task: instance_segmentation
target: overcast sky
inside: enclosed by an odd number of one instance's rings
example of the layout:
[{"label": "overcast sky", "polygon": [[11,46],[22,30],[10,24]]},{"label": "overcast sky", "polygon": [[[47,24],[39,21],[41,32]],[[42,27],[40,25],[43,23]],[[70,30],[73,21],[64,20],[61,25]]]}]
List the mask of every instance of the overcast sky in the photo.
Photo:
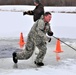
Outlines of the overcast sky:
[{"label": "overcast sky", "polygon": [[[31,16],[27,15],[23,16],[23,12],[10,12],[0,11],[0,37],[19,37],[21,31],[22,32],[23,32],[24,37],[27,36],[28,33],[34,22],[33,21],[33,16]],[[51,28],[54,33],[54,36],[59,37],[72,38],[76,38],[76,14],[72,14],[58,13],[52,13],[52,20],[50,21],[51,25]],[[28,8],[30,7],[26,8],[28,7],[23,7],[19,6],[18,9],[21,9],[19,10],[24,9],[22,10],[26,9],[24,10],[34,9],[34,7]],[[0,7],[0,9],[6,10],[6,9],[10,10],[13,9],[17,9],[16,7],[12,7],[14,8],[10,7],[6,8],[7,7]],[[48,10],[49,12],[51,8],[52,7],[48,8],[45,8],[46,12]],[[66,12],[67,10],[66,9],[68,8],[65,8]],[[73,9],[75,10],[75,8],[70,8]],[[58,9],[60,10],[61,10],[63,9]],[[56,9],[57,11],[57,8],[55,8]]]}]

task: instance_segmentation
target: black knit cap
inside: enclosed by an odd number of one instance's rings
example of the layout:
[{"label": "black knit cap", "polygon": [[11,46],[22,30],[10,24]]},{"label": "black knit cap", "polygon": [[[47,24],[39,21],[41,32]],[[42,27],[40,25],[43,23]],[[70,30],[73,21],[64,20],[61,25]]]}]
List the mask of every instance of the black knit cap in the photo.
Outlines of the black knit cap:
[{"label": "black knit cap", "polygon": [[33,1],[39,4],[40,2],[40,0],[35,0]]}]

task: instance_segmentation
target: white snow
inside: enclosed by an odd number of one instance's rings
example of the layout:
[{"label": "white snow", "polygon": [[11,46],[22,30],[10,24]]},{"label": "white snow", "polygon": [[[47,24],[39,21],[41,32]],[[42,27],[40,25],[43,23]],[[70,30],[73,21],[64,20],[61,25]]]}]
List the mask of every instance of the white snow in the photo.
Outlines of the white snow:
[{"label": "white snow", "polygon": [[[20,5],[22,6],[17,6],[13,5],[15,6],[7,5],[3,5],[5,6],[0,6],[0,22],[1,20],[0,25],[0,34],[2,38],[5,37],[19,37],[20,33],[23,32],[24,36],[27,36],[28,33],[33,24],[33,16],[31,16],[27,15],[23,16],[23,12],[28,10],[32,10],[36,7],[34,6],[30,6],[22,5],[24,6]],[[50,21],[52,30],[53,31],[55,36],[60,37],[72,38],[76,38],[75,32],[76,28],[76,7],[44,7],[45,11],[48,11],[52,12],[52,20]],[[70,12],[69,14],[67,13]],[[72,12],[74,13],[71,13]]]},{"label": "white snow", "polygon": [[[3,6],[0,6],[0,11],[4,11],[17,12],[22,12],[30,10],[32,10],[36,7],[35,6],[31,6],[25,5],[21,6],[23,5],[19,6],[21,5],[7,5]],[[55,7],[51,6],[50,8],[50,6],[46,6],[45,8],[44,6],[45,11],[48,11],[54,13],[64,13],[71,12],[69,13],[73,12],[76,13],[76,7]],[[29,8],[29,9],[28,10],[28,8]]]}]

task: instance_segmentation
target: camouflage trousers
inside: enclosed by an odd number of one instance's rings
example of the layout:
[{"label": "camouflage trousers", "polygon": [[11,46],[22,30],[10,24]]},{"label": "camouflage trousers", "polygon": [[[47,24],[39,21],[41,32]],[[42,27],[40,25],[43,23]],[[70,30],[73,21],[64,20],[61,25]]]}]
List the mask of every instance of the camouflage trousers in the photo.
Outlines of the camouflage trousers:
[{"label": "camouflage trousers", "polygon": [[25,44],[25,49],[20,52],[17,52],[17,57],[19,60],[28,59],[31,57],[35,49],[35,46],[37,46],[37,47],[39,50],[39,52],[35,60],[37,62],[42,62],[46,53],[47,47],[46,49],[46,44],[43,42],[39,43],[41,44],[36,45],[35,42],[29,38],[27,41],[26,46]]}]

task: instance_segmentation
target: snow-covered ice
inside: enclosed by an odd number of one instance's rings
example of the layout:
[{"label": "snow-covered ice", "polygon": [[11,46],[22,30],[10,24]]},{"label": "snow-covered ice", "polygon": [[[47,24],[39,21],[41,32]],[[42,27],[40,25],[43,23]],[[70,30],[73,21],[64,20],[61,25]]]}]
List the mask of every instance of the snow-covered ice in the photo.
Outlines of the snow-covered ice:
[{"label": "snow-covered ice", "polygon": [[[76,75],[76,52],[70,48],[65,45],[64,46],[61,42],[61,47],[64,52],[63,53],[59,53],[59,55],[61,59],[58,61],[56,61],[56,53],[52,51],[56,50],[55,49],[55,39],[52,39],[51,43],[50,43],[47,45],[48,49],[47,48],[47,53],[43,62],[44,62],[45,66],[41,67],[37,67],[34,63],[34,59],[35,59],[37,52],[38,54],[38,50],[36,47],[36,50],[31,58],[27,60],[20,60],[19,59],[18,64],[14,64],[12,60],[12,57],[11,57],[13,50],[12,53],[10,49],[12,49],[12,50],[16,48],[14,47],[18,48],[18,43],[17,45],[18,40],[13,41],[15,40],[13,39],[14,40],[4,41],[7,46],[7,47],[3,44],[5,43],[2,43],[3,47],[2,45],[3,48],[1,48],[2,50],[6,48],[6,51],[7,49],[10,53],[10,54],[7,52],[5,53],[9,54],[9,58],[7,55],[6,59],[4,55],[4,58],[0,58],[0,75]],[[63,41],[68,42],[69,42],[70,45],[70,41],[72,46],[73,44],[74,46],[72,47],[76,47],[75,46],[76,43],[75,42],[75,40],[71,40],[71,39],[69,40],[67,39]],[[75,43],[75,44],[74,44],[72,43]],[[8,45],[9,44],[11,45]]]},{"label": "snow-covered ice", "polygon": [[73,60],[70,59],[66,61],[63,61],[62,64],[58,65],[60,64],[52,66],[50,65],[46,65],[42,67],[37,67],[33,64],[31,62],[31,66],[30,63],[27,62],[26,64],[25,61],[22,61],[17,64],[19,65],[13,64],[13,63],[11,59],[12,58],[8,58],[6,59],[0,59],[0,65],[1,63],[0,68],[0,75],[69,75],[67,74],[72,75],[76,75],[76,64],[74,60],[72,59]]}]

